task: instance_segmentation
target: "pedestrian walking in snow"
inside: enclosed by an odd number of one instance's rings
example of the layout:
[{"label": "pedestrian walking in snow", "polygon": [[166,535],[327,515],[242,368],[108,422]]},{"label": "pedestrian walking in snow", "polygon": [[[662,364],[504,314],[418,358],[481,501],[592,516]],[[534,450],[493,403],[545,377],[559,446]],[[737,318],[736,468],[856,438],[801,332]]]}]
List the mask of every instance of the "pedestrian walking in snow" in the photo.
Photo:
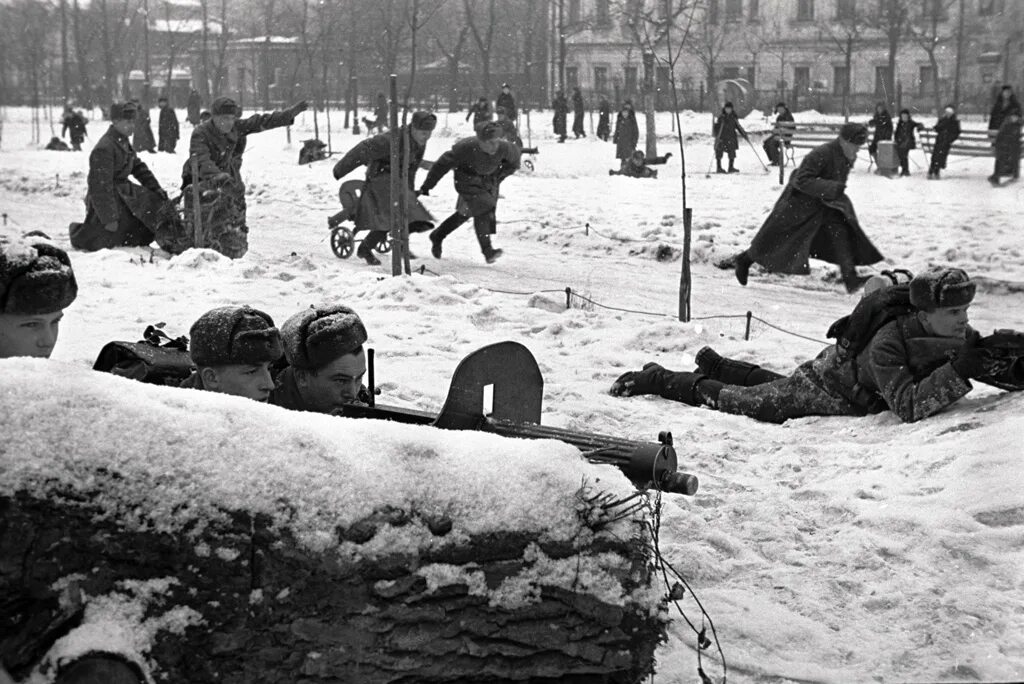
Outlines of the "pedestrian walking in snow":
[{"label": "pedestrian walking in snow", "polygon": [[751,265],[756,262],[768,271],[795,274],[809,274],[809,258],[813,257],[838,265],[848,292],[854,292],[861,284],[855,266],[875,263],[883,258],[861,229],[851,201],[845,192],[847,179],[859,149],[867,140],[867,130],[862,124],[848,123],[843,125],[837,138],[810,151],[791,175],[788,184],[747,250],[737,255],[733,264],[736,276],[741,285],[746,285]]},{"label": "pedestrian walking in snow", "polygon": [[[738,148],[738,135],[742,137],[749,142],[749,137],[740,124],[731,102],[726,101],[718,118],[714,121],[712,132],[715,138],[716,173],[736,173],[740,172],[735,167],[735,159]],[[723,169],[721,161],[723,154],[728,156],[729,162],[728,170]]]},{"label": "pedestrian walking in snow", "polygon": [[[110,113],[111,126],[90,153],[86,201],[87,212],[84,222],[70,224],[70,240],[73,247],[89,251],[124,246],[143,246],[152,243],[162,208],[168,196],[145,163],[140,160],[129,141],[136,123],[137,109],[132,102],[111,104]],[[141,185],[129,181],[130,176],[134,177]]]},{"label": "pedestrian walking in snow", "polygon": [[495,104],[495,109],[504,108],[509,119],[514,122],[517,120],[518,112],[514,97],[511,93],[510,87],[508,83],[503,83]]},{"label": "pedestrian walking in snow", "polygon": [[793,124],[794,119],[785,102],[778,102],[775,107],[776,118],[772,135],[765,139],[762,145],[771,166],[777,166],[781,164],[786,148],[791,147],[791,142],[795,128]]},{"label": "pedestrian walking in snow", "polygon": [[271,367],[283,354],[283,346],[279,332],[269,314],[247,306],[224,306],[205,312],[190,328],[189,354],[196,370],[179,386],[244,397],[266,403],[275,387]]},{"label": "pedestrian walking in snow", "polygon": [[638,143],[639,131],[632,103],[629,99],[625,100],[621,109],[617,116],[613,141],[616,146],[616,158],[620,160],[620,165],[623,171],[627,163],[631,160]]},{"label": "pedestrian walking in snow", "polygon": [[77,298],[78,287],[69,257],[65,251],[45,240],[26,238],[0,239],[0,359],[19,357],[49,358],[57,341],[63,311]]},{"label": "pedestrian walking in snow", "polygon": [[364,389],[362,383],[366,370],[366,358],[363,346],[367,340],[367,331],[359,316],[351,308],[341,305],[304,309],[286,320],[280,331],[286,360],[288,365],[275,379],[276,386],[269,399],[270,403],[290,410],[332,414],[341,413],[346,405],[360,402],[360,397]]},{"label": "pedestrian walking in snow", "polygon": [[932,148],[928,177],[932,179],[939,179],[941,170],[945,169],[948,156],[951,146],[959,137],[961,133],[961,127],[953,104],[948,104],[932,129],[937,133]]},{"label": "pedestrian walking in snow", "polygon": [[989,135],[993,140],[995,156],[994,172],[987,180],[994,185],[999,185],[1001,177],[1008,176],[1015,180],[1019,178],[1021,144],[1020,140],[1022,126],[1021,122],[1022,112],[1021,106],[1010,85],[1004,85],[996,102],[991,111],[988,127]]},{"label": "pedestrian walking in snow", "polygon": [[923,125],[913,120],[909,109],[901,109],[894,136],[895,145],[900,165],[900,176],[909,176],[909,156],[910,150],[916,149],[916,142],[915,131],[924,129]]},{"label": "pedestrian walking in snow", "polygon": [[370,122],[363,120],[367,127],[368,134],[371,128],[376,128],[377,132],[380,133],[387,129],[389,125],[389,117],[390,111],[387,99],[382,91],[377,93],[374,111],[375,120],[371,126]]},{"label": "pedestrian walking in snow", "polygon": [[70,131],[70,140],[73,151],[81,151],[81,145],[85,138],[87,133],[86,128],[87,126],[85,118],[81,112],[73,110],[71,106],[66,104],[62,118],[62,127],[61,138],[64,138]]},{"label": "pedestrian walking in snow", "polygon": [[[843,344],[831,345],[813,359],[802,364],[788,378],[749,363],[721,357],[707,346],[697,353],[697,372],[674,372],[652,362],[639,371],[625,373],[616,380],[609,391],[616,396],[653,394],[694,406],[704,406],[726,413],[742,415],[766,422],[781,423],[789,419],[815,415],[863,416],[890,410],[903,422],[915,422],[940,412],[970,392],[972,379],[1004,388],[1021,388],[1021,359],[1010,365],[997,362],[981,343],[981,336],[969,326],[968,312],[977,287],[962,269],[944,268],[918,275],[906,285],[881,290],[863,298],[852,314],[832,327]],[[909,300],[909,306],[880,317],[899,295]],[[863,325],[864,329],[851,330],[850,325]]]},{"label": "pedestrian walking in snow", "polygon": [[467,122],[472,118],[474,128],[480,123],[492,120],[492,111],[490,102],[486,97],[482,96],[469,108],[466,117]]},{"label": "pedestrian walking in snow", "polygon": [[454,183],[459,199],[456,211],[431,233],[432,255],[441,259],[443,240],[457,228],[472,218],[479,245],[487,263],[492,263],[501,256],[503,250],[492,247],[491,236],[496,233],[496,211],[500,183],[520,168],[520,152],[515,145],[499,138],[500,128],[495,122],[482,122],[476,126],[476,136],[458,141],[433,164],[418,194],[427,195],[447,172],[454,169]]},{"label": "pedestrian walking in snow", "polygon": [[[379,265],[380,261],[372,252],[387,240],[391,225],[391,132],[385,132],[360,142],[342,157],[334,166],[333,173],[335,179],[340,180],[360,166],[366,166],[366,181],[360,197],[355,220],[356,231],[369,231],[363,238],[356,254],[371,265]],[[408,209],[408,228],[411,233],[429,230],[434,227],[434,218],[417,199],[414,190],[416,173],[423,163],[426,145],[436,125],[436,115],[425,111],[417,111],[412,116],[410,123],[399,130],[399,158],[403,158],[408,154],[406,201]]]},{"label": "pedestrian walking in snow", "polygon": [[576,139],[586,136],[584,124],[584,117],[586,112],[585,103],[580,89],[577,85],[573,90],[572,100],[573,114],[574,114],[573,121],[572,131]]},{"label": "pedestrian walking in snow", "polygon": [[[245,186],[239,173],[248,135],[293,124],[296,116],[308,108],[306,101],[300,101],[286,110],[240,118],[241,110],[231,98],[219,97],[211,105],[211,119],[195,127],[191,135],[189,150],[190,157],[183,165],[181,186],[185,200],[186,221],[192,221],[194,216],[192,182],[198,183],[201,199],[205,245],[233,259],[246,254],[248,227],[246,223]],[[194,162],[199,176],[193,179],[192,166]]]},{"label": "pedestrian walking in snow", "polygon": [[179,125],[175,111],[169,105],[167,97],[160,97],[158,100],[158,109],[159,113],[158,126],[158,133],[159,139],[158,146],[158,150],[174,154],[179,135]]},{"label": "pedestrian walking in snow", "polygon": [[200,116],[202,109],[202,103],[200,95],[196,89],[192,88],[188,97],[186,108],[187,120],[191,125],[195,126],[201,123]]},{"label": "pedestrian walking in snow", "polygon": [[563,92],[559,90],[552,104],[553,110],[553,132],[558,138],[558,143],[564,143],[567,136],[567,126],[568,102]]},{"label": "pedestrian walking in snow", "polygon": [[606,97],[601,96],[599,102],[599,116],[596,134],[598,138],[606,142],[609,140],[611,134],[610,119],[610,105]]},{"label": "pedestrian walking in snow", "polygon": [[148,109],[142,105],[138,98],[134,98],[130,100],[135,106],[136,110],[136,121],[132,143],[137,153],[138,152],[156,153],[156,142],[151,125],[151,118]]},{"label": "pedestrian walking in snow", "polygon": [[879,141],[888,141],[892,139],[893,135],[893,124],[891,116],[885,104],[881,102],[876,104],[874,116],[867,123],[867,127],[873,127],[873,134],[871,142],[868,148],[869,156],[873,162],[876,158]]}]

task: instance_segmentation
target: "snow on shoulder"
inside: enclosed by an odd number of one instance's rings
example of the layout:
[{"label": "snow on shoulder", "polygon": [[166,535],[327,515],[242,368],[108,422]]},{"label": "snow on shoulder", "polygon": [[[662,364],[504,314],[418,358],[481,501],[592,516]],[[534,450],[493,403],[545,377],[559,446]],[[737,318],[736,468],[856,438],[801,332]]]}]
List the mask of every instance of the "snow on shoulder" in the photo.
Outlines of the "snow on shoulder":
[{"label": "snow on shoulder", "polygon": [[[574,512],[581,484],[622,497],[635,491],[615,467],[588,464],[574,447],[554,440],[518,440],[488,434],[294,412],[227,395],[147,385],[53,361],[0,359],[0,421],[5,438],[0,453],[0,497],[23,491],[40,496],[55,489],[90,492],[92,504],[129,529],[199,535],[210,523],[227,521],[229,510],[269,515],[275,528],[289,528],[301,544],[314,553],[334,548],[352,558],[418,550],[492,532],[535,532],[541,540],[573,541],[581,530]],[[451,522],[452,533],[436,538],[420,523],[391,528],[360,546],[339,540],[337,531],[389,507]],[[624,534],[630,523],[619,520],[598,534]]]}]

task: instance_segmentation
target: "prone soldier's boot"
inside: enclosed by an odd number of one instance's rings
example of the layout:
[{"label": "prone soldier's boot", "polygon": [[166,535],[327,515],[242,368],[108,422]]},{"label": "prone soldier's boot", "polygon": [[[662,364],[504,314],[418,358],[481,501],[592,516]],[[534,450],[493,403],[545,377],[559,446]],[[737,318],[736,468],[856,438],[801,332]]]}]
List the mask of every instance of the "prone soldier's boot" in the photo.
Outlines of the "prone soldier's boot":
[{"label": "prone soldier's boot", "polygon": [[717,409],[719,394],[723,386],[722,382],[712,379],[701,373],[666,371],[664,375],[664,384],[659,395],[664,398],[694,406],[708,406]]},{"label": "prone soldier's boot", "polygon": [[720,356],[709,346],[705,346],[697,352],[695,359],[699,372],[705,374],[709,379],[716,380],[728,385],[738,385],[748,387],[761,384],[785,377],[782,375],[753,364]]}]

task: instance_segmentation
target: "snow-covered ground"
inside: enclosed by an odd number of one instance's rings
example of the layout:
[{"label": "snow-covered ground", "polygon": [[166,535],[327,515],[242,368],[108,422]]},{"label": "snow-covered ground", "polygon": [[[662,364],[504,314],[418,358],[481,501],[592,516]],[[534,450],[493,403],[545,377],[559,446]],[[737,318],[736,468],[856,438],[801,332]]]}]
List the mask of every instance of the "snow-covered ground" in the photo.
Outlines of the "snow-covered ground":
[{"label": "snow-covered ground", "polygon": [[[531,115],[536,168],[505,181],[495,244],[506,252],[495,265],[485,265],[468,225],[447,239],[443,260],[432,259],[426,236],[412,236],[412,248],[429,271],[406,278],[390,278],[389,260],[375,268],[331,254],[326,218],[339,209],[330,161],[297,166],[299,141],[312,136],[312,114],[303,114],[288,145],[283,129],[250,137],[242,172],[249,188],[250,253],[235,262],[203,250],[173,258],[141,249],[72,254],[81,294],[67,311],[54,358],[87,367],[107,340],[136,339],[147,324],[163,320],[172,335],[182,334],[204,310],[229,303],[247,303],[269,312],[279,324],[301,307],[326,301],[342,301],[361,313],[377,353],[376,375],[386,403],[437,411],[457,361],[480,346],[509,338],[524,343],[538,359],[545,379],[544,423],[650,441],[663,429],[674,433],[682,468],[702,478],[697,497],[666,497],[661,550],[688,577],[714,620],[734,681],[963,681],[1024,679],[1024,515],[1017,429],[1024,431],[1024,398],[981,386],[944,413],[907,426],[890,413],[864,418],[806,418],[775,426],[652,398],[613,398],[605,392],[616,376],[653,358],[673,369],[691,369],[695,351],[704,346],[784,372],[821,351],[827,326],[856,303],[832,278],[833,267],[817,263],[807,278],[754,274],[746,289],[712,263],[746,246],[779,194],[777,174],[766,174],[747,145],[738,152],[739,175],[711,175],[710,114],[685,114],[688,205],[693,209],[693,322],[676,320],[683,229],[679,153],[667,114],[659,116],[659,152],[675,154],[654,181],[612,177],[614,146],[592,139],[554,143],[548,113]],[[993,190],[986,181],[992,160],[952,157],[942,181],[926,181],[924,153],[912,151],[912,178],[890,179],[868,173],[864,151],[847,186],[865,230],[888,260],[877,267],[962,266],[982,281],[971,322],[984,333],[996,327],[1024,328],[1024,238],[1020,234],[1021,184]],[[67,247],[67,223],[83,218],[87,153],[48,153],[31,144],[27,110],[7,110],[0,153],[0,208],[11,234],[39,228]],[[680,620],[658,655],[657,683],[672,684],[696,681],[695,639]],[[173,195],[187,154],[188,124],[177,154],[141,155]],[[462,114],[443,115],[426,154],[433,159],[471,129]],[[446,178],[424,202],[440,220],[454,208],[455,192]],[[334,118],[332,148],[343,151],[355,141]],[[595,301],[564,307],[566,287]],[[107,127],[95,120],[87,149]],[[744,341],[746,311],[758,318]],[[765,120],[755,113],[745,121],[753,131]]]}]

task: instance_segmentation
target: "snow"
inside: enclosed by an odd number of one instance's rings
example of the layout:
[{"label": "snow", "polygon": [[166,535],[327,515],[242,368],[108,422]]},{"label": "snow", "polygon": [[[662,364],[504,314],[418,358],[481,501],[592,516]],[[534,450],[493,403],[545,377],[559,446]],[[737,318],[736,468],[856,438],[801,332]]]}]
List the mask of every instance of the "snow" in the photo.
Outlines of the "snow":
[{"label": "snow", "polygon": [[[613,146],[592,139],[554,143],[549,112],[532,112],[530,138],[541,146],[534,173],[523,172],[504,182],[496,242],[506,253],[495,265],[485,265],[468,226],[446,240],[444,260],[431,259],[427,238],[413,235],[411,246],[428,272],[394,280],[388,269],[332,256],[325,219],[339,208],[330,162],[297,167],[298,142],[313,135],[313,114],[302,114],[289,144],[282,129],[250,137],[242,172],[249,188],[250,253],[234,262],[203,251],[171,258],[142,249],[72,255],[81,294],[66,314],[49,373],[41,362],[7,362],[0,371],[4,386],[27,387],[35,420],[58,426],[84,446],[92,434],[106,434],[110,444],[93,446],[127,467],[138,461],[140,435],[116,435],[134,423],[133,403],[160,406],[224,437],[215,444],[222,461],[189,476],[209,488],[214,476],[242,477],[257,493],[299,488],[303,501],[342,494],[280,481],[272,468],[256,476],[240,463],[277,464],[262,440],[308,435],[307,462],[289,463],[290,474],[322,466],[341,434],[355,464],[372,454],[397,475],[410,464],[419,483],[380,481],[360,467],[350,473],[371,496],[387,487],[425,498],[445,482],[427,480],[420,455],[432,450],[447,479],[461,475],[444,462],[449,447],[498,463],[515,452],[516,466],[470,480],[467,506],[483,496],[498,509],[519,478],[550,478],[549,492],[566,495],[580,485],[571,448],[544,443],[531,458],[492,435],[442,435],[425,428],[289,414],[216,395],[138,387],[85,373],[105,341],[138,338],[146,324],[164,320],[172,336],[186,332],[198,315],[215,306],[246,303],[270,313],[279,325],[300,307],[338,300],[361,314],[377,354],[376,375],[384,403],[438,411],[458,360],[485,344],[511,338],[525,344],[537,358],[545,379],[543,423],[648,441],[665,429],[674,433],[682,469],[702,478],[697,497],[665,496],[660,550],[688,579],[714,621],[734,681],[1012,680],[1024,678],[1024,524],[1018,436],[1024,429],[1024,398],[980,385],[949,409],[920,423],[904,425],[891,412],[864,418],[804,418],[776,426],[651,398],[612,398],[605,391],[619,373],[655,359],[672,369],[692,370],[694,353],[703,346],[786,373],[820,351],[828,325],[857,301],[833,281],[834,267],[816,262],[806,278],[753,273],[746,289],[712,263],[747,246],[780,192],[776,172],[765,174],[746,144],[738,152],[739,176],[706,176],[711,163],[710,114],[683,114],[688,206],[693,208],[693,322],[678,322],[679,249],[683,241],[679,154],[668,115],[658,116],[659,152],[675,154],[653,181],[606,176],[615,165]],[[862,224],[887,260],[877,267],[961,266],[981,281],[971,323],[984,333],[1001,326],[1024,330],[1024,240],[1020,235],[1021,184],[990,189],[991,159],[952,157],[941,181],[926,181],[924,152],[914,150],[909,179],[869,175],[864,151],[847,185]],[[28,111],[9,109],[0,159],[0,206],[12,233],[42,228],[67,247],[66,224],[82,219],[87,154],[43,152],[29,142]],[[658,684],[695,681],[694,636],[680,619],[658,654]],[[471,129],[463,114],[442,114],[426,156],[433,159]],[[167,188],[175,188],[187,147],[179,142],[179,154],[142,155]],[[447,177],[424,202],[440,220],[454,208],[455,193]],[[344,151],[356,140],[332,117],[332,149]],[[2,431],[25,445],[38,427],[20,424]],[[563,311],[566,287],[593,300]],[[101,412],[60,400],[64,392],[108,408]],[[502,523],[521,524],[540,511],[516,510]],[[704,669],[716,677],[721,672],[712,649],[704,653]],[[142,439],[150,447],[185,425]],[[190,460],[205,448],[193,445],[175,452]],[[475,509],[451,512],[471,527]],[[836,119],[797,111],[796,121]],[[367,509],[345,499],[353,518]],[[105,127],[96,120],[89,130],[94,141]],[[688,597],[682,603],[691,619],[698,615]],[[746,311],[756,316],[745,341]]]}]

